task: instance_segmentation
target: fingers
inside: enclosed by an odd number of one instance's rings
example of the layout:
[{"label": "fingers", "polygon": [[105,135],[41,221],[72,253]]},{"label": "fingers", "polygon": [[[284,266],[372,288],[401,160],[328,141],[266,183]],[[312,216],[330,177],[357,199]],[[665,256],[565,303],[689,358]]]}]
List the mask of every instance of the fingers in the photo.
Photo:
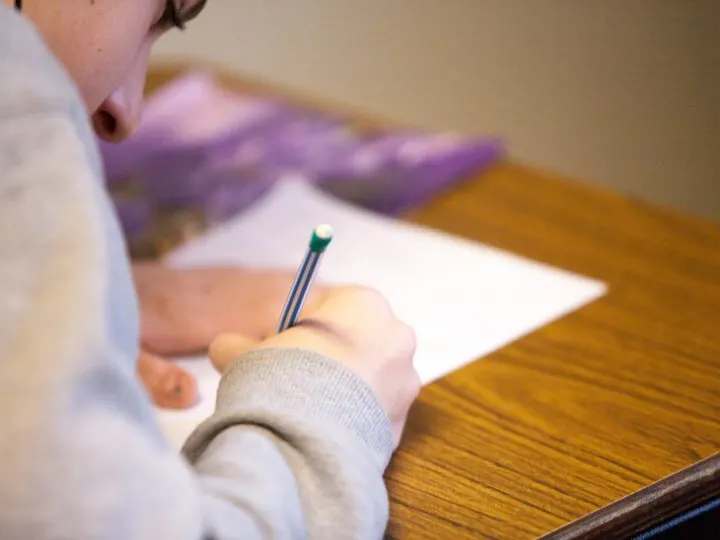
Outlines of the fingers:
[{"label": "fingers", "polygon": [[198,392],[196,382],[192,375],[166,359],[145,351],[141,351],[138,362],[137,371],[140,378],[155,404],[160,407],[171,409],[184,409],[196,404],[198,397]]},{"label": "fingers", "polygon": [[213,341],[209,349],[209,357],[214,367],[221,373],[225,371],[233,361],[259,344],[258,341],[239,334],[228,334],[221,335]]}]

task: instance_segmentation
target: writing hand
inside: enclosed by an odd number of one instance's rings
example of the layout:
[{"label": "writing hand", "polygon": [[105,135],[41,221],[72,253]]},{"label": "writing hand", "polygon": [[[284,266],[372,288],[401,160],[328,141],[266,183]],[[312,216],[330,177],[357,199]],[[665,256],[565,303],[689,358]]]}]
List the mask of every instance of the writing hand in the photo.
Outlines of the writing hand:
[{"label": "writing hand", "polygon": [[242,354],[254,349],[291,348],[309,349],[335,360],[353,371],[374,391],[390,420],[395,444],[399,444],[410,407],[420,390],[420,379],[413,365],[416,343],[412,329],[394,316],[385,298],[377,292],[359,287],[342,287],[326,291],[314,304],[306,309],[300,324],[288,330],[261,341],[236,334],[227,334],[219,337],[212,345],[210,351],[211,361],[220,372],[224,372],[234,361],[242,361]]}]

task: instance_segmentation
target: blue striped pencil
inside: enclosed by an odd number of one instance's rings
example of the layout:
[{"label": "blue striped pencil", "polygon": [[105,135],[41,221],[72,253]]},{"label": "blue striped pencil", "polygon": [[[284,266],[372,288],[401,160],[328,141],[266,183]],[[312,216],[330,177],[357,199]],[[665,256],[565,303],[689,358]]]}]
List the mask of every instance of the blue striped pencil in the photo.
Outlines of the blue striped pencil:
[{"label": "blue striped pencil", "polygon": [[333,237],[333,229],[328,225],[319,225],[313,231],[306,254],[299,269],[285,304],[278,327],[278,334],[296,325],[313,281],[317,273],[320,262],[326,249]]}]

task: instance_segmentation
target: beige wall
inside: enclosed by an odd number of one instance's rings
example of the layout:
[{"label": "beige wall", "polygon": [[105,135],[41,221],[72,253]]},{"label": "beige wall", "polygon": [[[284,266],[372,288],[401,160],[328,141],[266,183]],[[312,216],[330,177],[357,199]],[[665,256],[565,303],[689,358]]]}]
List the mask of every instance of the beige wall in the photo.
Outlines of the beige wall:
[{"label": "beige wall", "polygon": [[159,44],[158,56],[196,56],[222,63],[252,75],[386,116],[426,126],[505,135],[515,158],[720,219],[720,0],[211,0],[205,16],[192,25],[189,32],[169,37]]}]

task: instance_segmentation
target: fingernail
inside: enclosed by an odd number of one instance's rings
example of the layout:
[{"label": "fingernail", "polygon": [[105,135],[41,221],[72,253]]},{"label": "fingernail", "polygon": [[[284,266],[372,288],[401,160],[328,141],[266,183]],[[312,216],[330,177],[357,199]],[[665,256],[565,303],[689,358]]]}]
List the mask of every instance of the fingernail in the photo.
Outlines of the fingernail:
[{"label": "fingernail", "polygon": [[198,399],[198,393],[194,379],[188,374],[181,371],[167,376],[163,382],[162,388],[164,393],[162,401],[172,408],[186,408],[194,405]]},{"label": "fingernail", "polygon": [[177,397],[181,395],[184,390],[182,382],[178,376],[174,374],[167,377],[163,385],[163,391],[169,396]]}]

